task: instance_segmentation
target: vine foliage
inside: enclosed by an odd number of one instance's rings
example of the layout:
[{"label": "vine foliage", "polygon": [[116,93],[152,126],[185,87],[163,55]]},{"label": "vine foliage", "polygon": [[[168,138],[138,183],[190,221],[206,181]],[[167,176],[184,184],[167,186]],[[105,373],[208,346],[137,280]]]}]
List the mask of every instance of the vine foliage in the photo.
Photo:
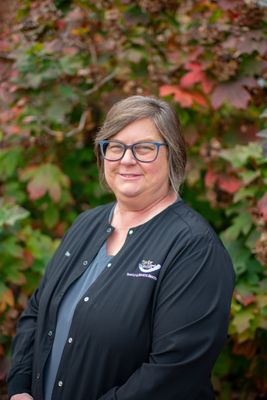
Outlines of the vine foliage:
[{"label": "vine foliage", "polygon": [[51,0],[9,1],[8,18],[1,26],[0,37],[0,247],[0,380],[4,382],[10,357],[10,346],[17,318],[25,306],[28,298],[38,283],[46,265],[64,233],[79,212],[110,200],[112,196],[99,185],[93,147],[93,138],[106,112],[115,101],[132,94],[157,95],[172,103],[180,116],[189,154],[187,177],[182,193],[183,198],[205,216],[220,235],[233,259],[237,280],[233,301],[228,340],[214,370],[213,380],[219,399],[256,398],[267,395],[267,132],[266,124],[267,114],[267,6],[265,1],[241,0],[198,1],[158,0],[119,1]]}]

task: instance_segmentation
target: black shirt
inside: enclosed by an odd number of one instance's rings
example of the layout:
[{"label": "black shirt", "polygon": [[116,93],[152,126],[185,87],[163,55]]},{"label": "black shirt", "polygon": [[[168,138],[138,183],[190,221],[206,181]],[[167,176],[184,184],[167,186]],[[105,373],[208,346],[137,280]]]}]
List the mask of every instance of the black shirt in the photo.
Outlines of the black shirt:
[{"label": "black shirt", "polygon": [[[220,240],[205,220],[183,202],[178,201],[144,224],[130,229],[124,246],[112,260],[112,267],[106,267],[78,304],[72,322],[69,335],[74,339],[70,346],[65,346],[52,395],[53,400],[205,400],[213,398],[210,383],[211,369],[222,347],[226,337],[234,279],[232,264],[228,255]],[[13,349],[13,365],[8,378],[10,394],[30,392],[35,400],[42,400],[42,390],[44,366],[52,346],[57,312],[61,300],[68,288],[85,270],[81,262],[85,255],[89,264],[114,228],[107,222],[112,205],[106,205],[81,214],[66,235],[48,266],[46,273],[39,287],[33,295],[19,322]]]}]

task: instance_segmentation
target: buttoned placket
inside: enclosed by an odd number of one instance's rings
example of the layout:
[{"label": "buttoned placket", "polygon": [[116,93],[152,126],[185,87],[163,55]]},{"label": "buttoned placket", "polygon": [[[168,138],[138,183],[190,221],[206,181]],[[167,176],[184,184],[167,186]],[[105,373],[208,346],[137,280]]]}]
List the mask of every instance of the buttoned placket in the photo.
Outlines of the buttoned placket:
[{"label": "buttoned placket", "polygon": [[[73,335],[74,332],[70,332],[68,338],[67,336],[66,342],[67,346],[72,346],[74,345],[75,339]],[[56,385],[59,391],[63,387],[64,383],[64,376],[62,375],[63,376],[59,376],[57,382],[56,380]],[[90,264],[88,259],[82,258],[81,261],[81,266],[84,271],[88,268]],[[91,304],[91,296],[90,296],[86,294],[82,299],[82,304],[87,305]],[[110,234],[114,229],[111,225],[106,228],[106,233]],[[108,262],[106,265],[106,269],[110,270],[112,265],[112,262]],[[51,339],[54,333],[50,330],[48,335]],[[134,230],[130,230],[128,235],[132,235],[133,231]]]}]

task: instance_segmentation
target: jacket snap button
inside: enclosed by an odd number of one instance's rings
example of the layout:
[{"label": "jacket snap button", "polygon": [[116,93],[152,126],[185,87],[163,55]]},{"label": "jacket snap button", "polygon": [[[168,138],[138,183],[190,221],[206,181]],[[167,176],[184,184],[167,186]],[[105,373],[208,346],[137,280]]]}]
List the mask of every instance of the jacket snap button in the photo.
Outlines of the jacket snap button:
[{"label": "jacket snap button", "polygon": [[110,233],[112,229],[109,227],[108,229],[107,227],[107,232]]},{"label": "jacket snap button", "polygon": [[58,381],[58,386],[61,387],[63,386],[63,382],[62,381]]},{"label": "jacket snap button", "polygon": [[53,334],[54,333],[50,330],[48,333],[48,337],[49,335],[51,337]]},{"label": "jacket snap button", "polygon": [[129,235],[132,235],[133,234],[133,230],[129,230]]},{"label": "jacket snap button", "polygon": [[88,302],[89,301],[89,297],[85,297],[84,300],[84,302]]}]

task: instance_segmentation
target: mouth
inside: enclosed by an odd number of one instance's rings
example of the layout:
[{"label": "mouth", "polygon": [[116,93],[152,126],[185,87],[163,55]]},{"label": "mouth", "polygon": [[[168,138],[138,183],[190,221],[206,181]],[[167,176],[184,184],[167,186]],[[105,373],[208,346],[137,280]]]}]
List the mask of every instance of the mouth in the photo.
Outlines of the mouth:
[{"label": "mouth", "polygon": [[122,178],[127,179],[136,179],[140,177],[141,176],[140,174],[126,173],[121,173],[119,174]]}]

